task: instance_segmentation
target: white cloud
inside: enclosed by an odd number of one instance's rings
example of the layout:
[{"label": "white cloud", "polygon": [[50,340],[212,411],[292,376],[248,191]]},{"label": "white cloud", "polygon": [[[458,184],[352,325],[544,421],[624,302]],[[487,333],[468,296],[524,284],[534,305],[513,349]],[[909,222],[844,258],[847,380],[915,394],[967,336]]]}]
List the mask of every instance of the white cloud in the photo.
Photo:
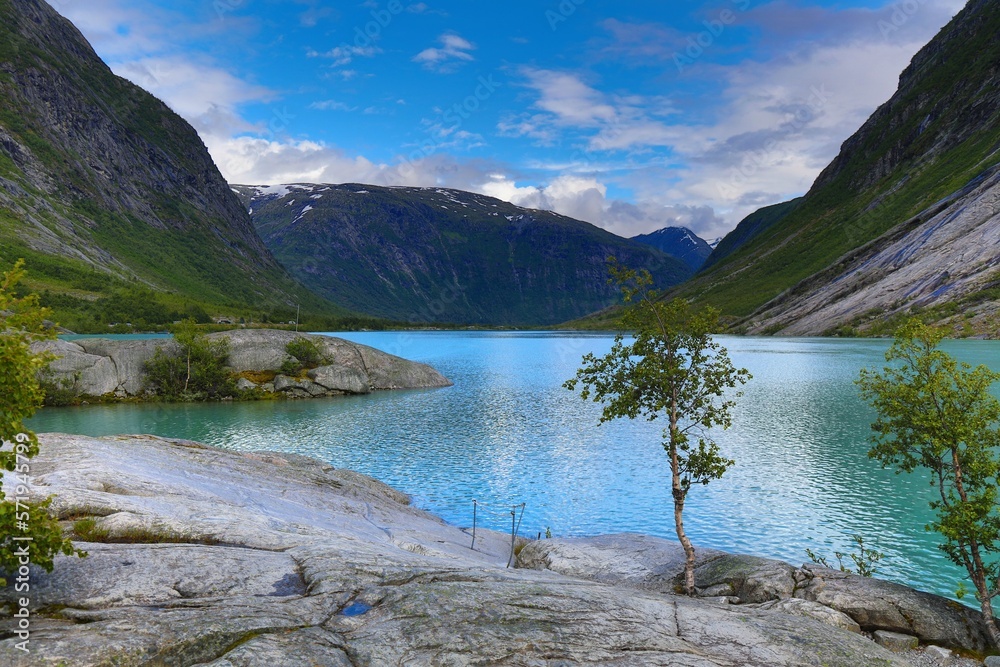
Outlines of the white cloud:
[{"label": "white cloud", "polygon": [[[678,175],[680,181],[665,193],[676,201],[698,205],[709,204],[724,212],[732,225],[761,206],[783,200],[807,191],[820,171],[838,154],[841,145],[895,89],[898,76],[919,45],[913,43],[907,48],[884,41],[823,46],[795,57],[781,57],[765,63],[748,62],[722,73],[728,81],[715,122],[709,125],[691,125],[676,133],[670,145],[683,158],[687,168]],[[662,186],[652,185],[650,189],[663,193]]]},{"label": "white cloud", "polygon": [[535,103],[536,107],[553,115],[557,123],[577,127],[591,127],[614,120],[616,116],[615,108],[605,101],[605,95],[582,82],[578,76],[568,73],[537,69],[527,69],[523,72],[527,79],[527,86],[537,91],[540,96]]},{"label": "white cloud", "polygon": [[445,33],[439,37],[440,48],[434,47],[428,48],[415,55],[412,60],[423,65],[427,68],[440,72],[449,72],[454,70],[458,63],[475,60],[471,52],[475,50],[475,46],[467,40],[454,33]]},{"label": "white cloud", "polygon": [[371,58],[383,52],[381,48],[372,45],[362,46],[343,44],[325,52],[318,52],[312,49],[307,51],[307,56],[311,58],[327,58],[333,61],[332,66],[338,67],[350,64],[357,57]]},{"label": "white cloud", "polygon": [[559,176],[543,187],[519,186],[515,180],[502,173],[493,173],[487,175],[487,180],[474,186],[473,190],[523,207],[555,211],[566,216],[590,222],[621,236],[630,237],[668,226],[686,226],[711,241],[718,236],[724,222],[710,206],[664,205],[649,201],[637,205],[607,196],[608,187],[596,178],[571,175]]},{"label": "white cloud", "polygon": [[267,88],[251,84],[221,69],[192,62],[179,57],[155,57],[141,59],[113,66],[115,73],[133,82],[167,103],[171,108],[190,122],[202,133],[223,132],[240,132],[252,130],[253,126],[245,121],[238,113],[238,107],[243,103],[272,100],[275,94]]},{"label": "white cloud", "polygon": [[87,38],[106,60],[150,54],[163,50],[169,42],[168,27],[176,19],[168,11],[143,3],[125,3],[118,0],[90,0],[86,2],[73,2],[53,3],[54,8],[71,21]]},{"label": "white cloud", "polygon": [[309,106],[310,109],[319,110],[325,110],[346,111],[348,112],[356,110],[356,107],[352,107],[345,103],[334,100],[324,100],[311,103]]},{"label": "white cloud", "polygon": [[[818,174],[838,153],[840,146],[895,89],[898,77],[913,55],[960,6],[959,0],[948,0],[938,5],[920,3],[918,11],[893,18],[894,5],[881,10],[859,9],[832,11],[778,0],[758,7],[739,20],[757,25],[779,48],[768,58],[748,58],[738,65],[717,66],[708,59],[689,68],[683,75],[722,83],[715,96],[681,102],[606,92],[603,82],[585,82],[580,73],[523,68],[524,85],[535,93],[534,111],[503,116],[497,126],[500,136],[528,137],[543,145],[575,145],[580,148],[570,162],[552,166],[554,180],[560,173],[590,174],[634,192],[636,209],[606,201],[600,212],[595,205],[565,200],[559,206],[611,229],[636,229],[668,219],[689,219],[696,232],[719,236],[759,207],[785,200],[807,191]],[[659,60],[666,78],[679,76],[668,53],[680,36],[663,26],[638,26],[612,21],[603,24],[616,41],[599,52],[605,57],[645,58],[643,64]],[[544,188],[536,196],[552,207],[557,201]],[[884,30],[885,22],[894,20],[899,30]]]}]

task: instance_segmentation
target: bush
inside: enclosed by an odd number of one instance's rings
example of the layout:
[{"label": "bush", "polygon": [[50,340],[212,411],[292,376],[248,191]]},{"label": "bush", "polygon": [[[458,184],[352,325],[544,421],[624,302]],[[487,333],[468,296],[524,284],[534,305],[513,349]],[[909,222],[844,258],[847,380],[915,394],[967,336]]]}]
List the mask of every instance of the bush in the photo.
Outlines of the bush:
[{"label": "bush", "polygon": [[227,340],[210,341],[198,330],[194,320],[188,319],[175,327],[175,339],[180,347],[179,354],[169,354],[161,348],[157,348],[155,355],[145,366],[147,388],[163,398],[174,400],[202,400],[235,395],[234,380],[225,367],[229,353],[229,344]]},{"label": "bush", "polygon": [[293,375],[298,374],[303,370],[315,368],[329,362],[315,342],[302,336],[287,343],[285,350],[292,358],[283,363],[281,370],[284,374]]},{"label": "bush", "polygon": [[[856,553],[835,552],[839,570],[843,572],[855,572],[862,577],[873,577],[877,571],[876,564],[883,559],[885,554],[877,550],[865,546],[863,536],[856,534],[851,537],[857,548]],[[825,556],[819,555],[807,548],[806,553],[812,562],[827,568],[834,569]],[[844,557],[849,557],[856,567],[852,571],[844,563]]]},{"label": "bush", "polygon": [[87,555],[72,546],[71,542],[63,537],[60,525],[48,511],[50,500],[37,503],[25,502],[29,492],[30,458],[38,453],[38,440],[34,433],[25,428],[24,420],[32,415],[42,403],[44,395],[37,375],[51,359],[51,355],[33,353],[30,348],[31,341],[55,338],[54,331],[45,327],[43,323],[50,313],[40,306],[36,295],[18,297],[16,288],[24,273],[23,262],[19,260],[0,280],[0,439],[6,447],[0,453],[0,463],[4,470],[15,474],[9,476],[10,487],[17,500],[11,503],[0,490],[0,585],[6,585],[7,580],[3,575],[16,573],[28,563],[52,571],[54,555]]},{"label": "bush", "polygon": [[56,379],[49,371],[43,371],[40,378],[40,386],[44,393],[43,404],[48,407],[59,407],[76,405],[80,399],[75,390],[75,384],[79,379],[80,373],[76,373],[73,378]]}]

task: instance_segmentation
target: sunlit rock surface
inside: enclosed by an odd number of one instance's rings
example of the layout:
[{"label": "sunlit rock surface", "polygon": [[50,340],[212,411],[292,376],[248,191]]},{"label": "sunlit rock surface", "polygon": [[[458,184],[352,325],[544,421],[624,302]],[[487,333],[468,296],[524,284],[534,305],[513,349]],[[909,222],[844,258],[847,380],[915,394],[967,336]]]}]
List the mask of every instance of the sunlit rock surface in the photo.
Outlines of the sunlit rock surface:
[{"label": "sunlit rock surface", "polygon": [[[87,559],[59,558],[54,573],[32,572],[30,656],[15,650],[16,637],[0,640],[0,664],[16,666],[165,665],[261,666],[302,665],[654,665],[779,667],[797,665],[859,666],[911,664],[861,635],[790,609],[771,609],[675,596],[666,585],[679,562],[669,542],[638,536],[614,536],[591,543],[541,539],[520,551],[522,565],[559,569],[508,568],[509,536],[479,530],[475,552],[468,532],[409,505],[407,496],[370,478],[300,456],[275,453],[240,454],[189,442],[141,436],[99,438],[43,433],[41,454],[32,461],[33,493],[40,498],[54,493],[53,510],[69,521],[91,516],[103,540],[142,540],[141,544],[114,543],[80,544],[91,553]],[[723,556],[706,551],[702,561],[709,565]],[[4,632],[12,630],[11,615],[4,613]],[[582,564],[577,569],[555,565],[572,560]],[[7,588],[2,599],[9,606],[15,594]]]}]

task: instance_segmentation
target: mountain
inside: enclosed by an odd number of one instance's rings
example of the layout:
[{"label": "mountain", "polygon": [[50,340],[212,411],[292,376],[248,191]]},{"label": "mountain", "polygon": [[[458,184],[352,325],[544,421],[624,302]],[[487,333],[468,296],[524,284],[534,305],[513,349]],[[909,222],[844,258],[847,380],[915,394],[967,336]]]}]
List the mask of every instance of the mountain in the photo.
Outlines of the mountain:
[{"label": "mountain", "polygon": [[899,88],[843,146],[839,155],[821,174],[802,201],[760,213],[773,219],[757,225],[725,255],[726,237],[700,275],[679,290],[680,294],[716,305],[733,318],[737,328],[751,332],[814,334],[830,332],[884,332],[908,312],[921,312],[927,320],[949,321],[965,333],[983,332],[996,311],[1000,280],[1000,222],[997,218],[995,170],[1000,161],[1000,15],[996,0],[973,0],[918,54],[900,77]]},{"label": "mountain", "polygon": [[336,302],[371,315],[412,321],[502,325],[540,326],[560,323],[617,303],[620,293],[608,281],[606,258],[611,254],[630,267],[649,269],[661,286],[675,285],[691,275],[691,270],[680,261],[647,246],[614,235],[595,226],[551,212],[526,209],[483,195],[441,188],[383,187],[355,184],[333,185],[298,184],[273,187],[233,186],[243,197],[259,234],[277,258],[303,285]]},{"label": "mountain", "polygon": [[751,214],[741,221],[733,231],[718,240],[711,246],[712,251],[703,263],[702,268],[707,269],[727,257],[731,255],[793,212],[803,202],[802,197],[790,201],[763,208]]},{"label": "mountain", "polygon": [[205,314],[205,309],[231,314],[294,313],[296,304],[319,313],[343,312],[304,289],[290,278],[259,239],[243,206],[222,177],[194,129],[155,97],[116,75],[97,56],[80,32],[42,0],[0,0],[0,263],[7,267],[18,257],[26,258],[31,288],[42,291],[44,301],[55,307],[60,320],[69,327],[106,328],[105,318],[168,321],[184,314]]},{"label": "mountain", "polygon": [[661,251],[684,262],[692,271],[697,272],[712,252],[712,246],[685,227],[666,227],[648,234],[639,235],[631,238],[632,240],[656,248]]}]

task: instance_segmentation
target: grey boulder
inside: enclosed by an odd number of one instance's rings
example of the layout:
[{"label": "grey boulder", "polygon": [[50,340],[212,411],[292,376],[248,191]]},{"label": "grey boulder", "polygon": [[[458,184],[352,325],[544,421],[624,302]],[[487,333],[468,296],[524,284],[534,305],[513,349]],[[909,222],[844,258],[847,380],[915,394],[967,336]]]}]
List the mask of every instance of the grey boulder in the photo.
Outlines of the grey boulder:
[{"label": "grey boulder", "polygon": [[[323,365],[308,372],[308,380],[278,375],[274,381],[258,385],[243,377],[237,379],[237,389],[244,390],[280,391],[294,397],[314,397],[344,394],[366,394],[373,390],[450,387],[450,382],[431,367],[387,354],[369,347],[332,337],[276,330],[246,329],[209,334],[208,340],[227,340],[229,347],[228,369],[234,373],[253,372],[278,372],[286,362],[295,360],[286,352],[286,346],[299,338],[313,341],[325,360]],[[47,379],[74,392],[78,396],[126,398],[140,396],[146,387],[145,367],[159,349],[174,355],[180,350],[175,342],[168,338],[129,340],[94,337],[68,341],[47,341],[34,344],[33,349],[51,352],[56,358],[44,374]]]},{"label": "grey boulder", "polygon": [[[851,632],[879,630],[915,636],[923,643],[982,652],[990,644],[979,611],[945,598],[886,581],[810,565],[799,568],[777,560],[698,549],[695,575],[697,595],[707,599],[737,603],[738,608],[755,608],[809,617]],[[640,590],[681,591],[684,562],[682,549],[677,543],[639,535],[623,534],[588,538],[538,540],[526,546],[518,557],[518,567],[549,570],[572,576]]]}]

